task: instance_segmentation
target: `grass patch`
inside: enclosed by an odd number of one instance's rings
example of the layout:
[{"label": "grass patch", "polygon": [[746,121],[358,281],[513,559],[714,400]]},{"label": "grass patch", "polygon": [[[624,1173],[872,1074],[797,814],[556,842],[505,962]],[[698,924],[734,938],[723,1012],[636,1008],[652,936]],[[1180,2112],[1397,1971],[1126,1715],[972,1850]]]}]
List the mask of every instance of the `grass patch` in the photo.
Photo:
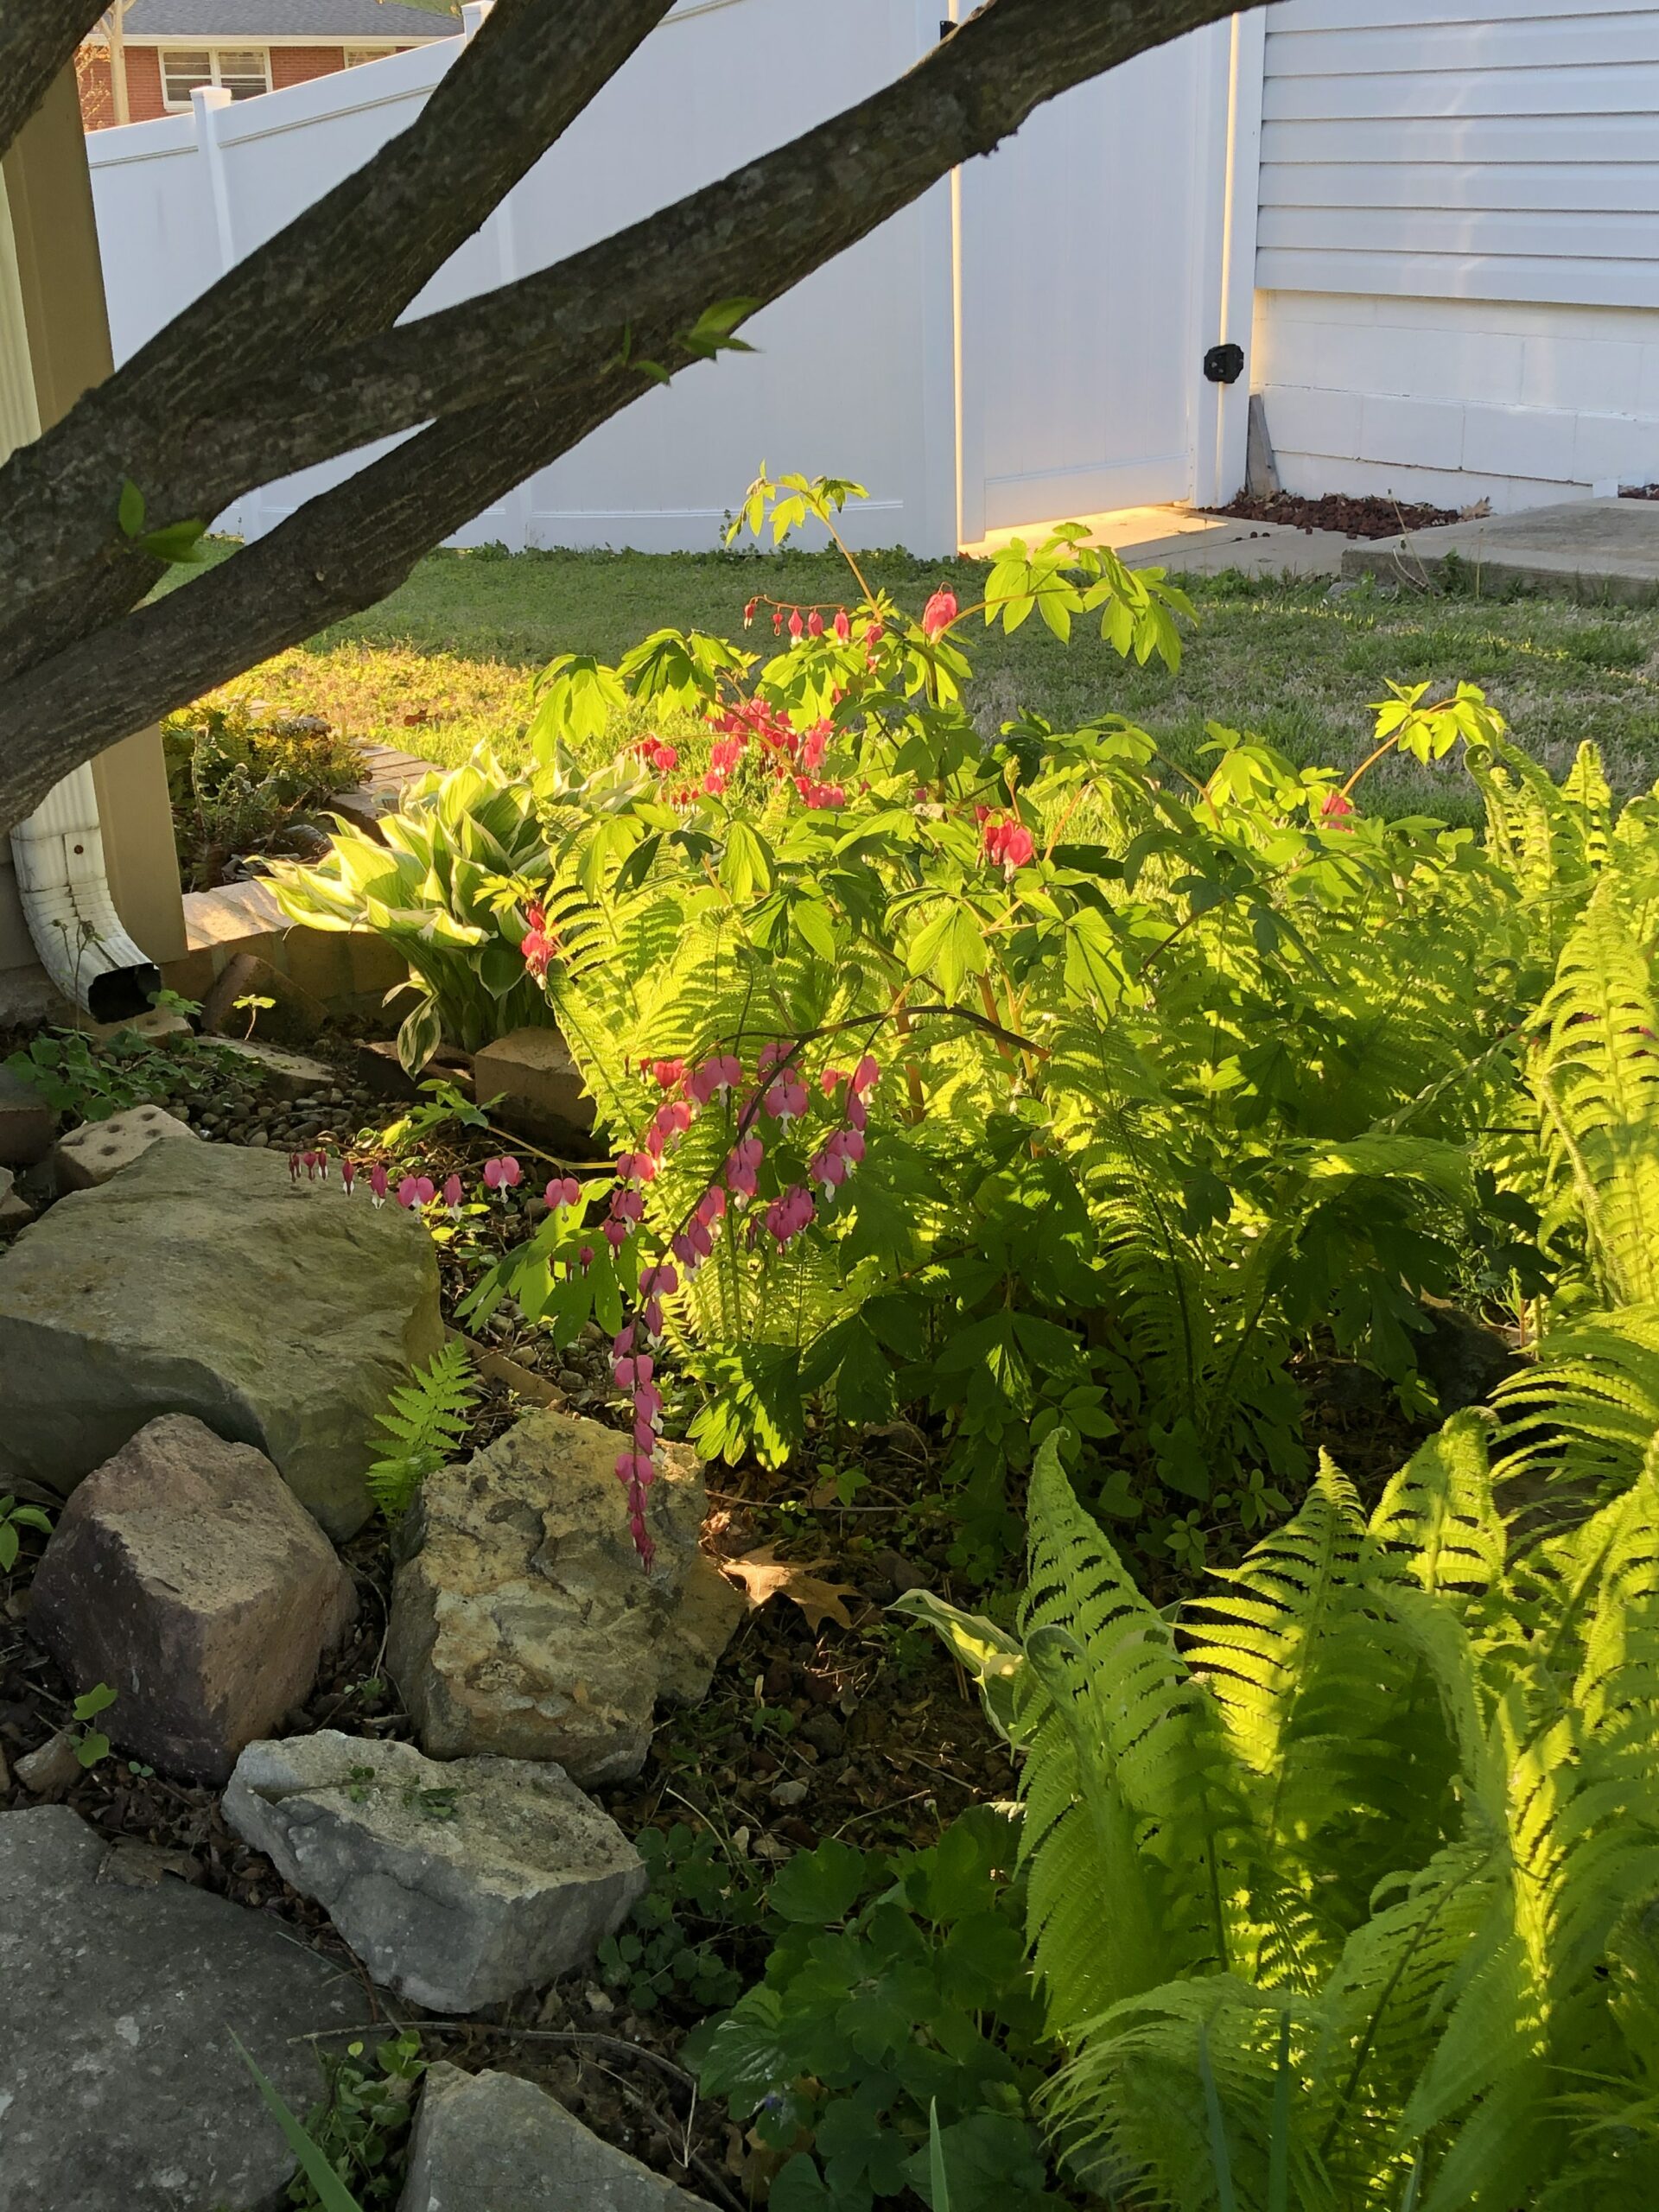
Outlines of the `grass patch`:
[{"label": "grass patch", "polygon": [[[977,671],[970,703],[988,733],[1021,707],[1067,728],[1105,710],[1123,714],[1152,731],[1174,756],[1191,761],[1210,721],[1254,730],[1300,762],[1346,766],[1361,757],[1384,680],[1480,683],[1527,745],[1557,773],[1585,737],[1601,744],[1616,789],[1648,789],[1659,776],[1659,609],[1609,607],[1542,596],[1393,598],[1368,582],[1332,600],[1323,582],[1248,580],[1235,574],[1190,582],[1199,619],[1179,673],[1127,666],[1088,629],[1064,647],[1034,618],[1010,639],[974,623],[965,644]],[[388,600],[267,663],[228,689],[288,712],[318,712],[347,734],[454,764],[486,740],[509,762],[522,758],[530,678],[555,653],[569,650],[613,660],[650,630],[671,625],[741,637],[742,604],[757,589],[786,600],[825,600],[842,593],[846,572],[834,555],[505,554],[489,549],[432,554]],[[1389,763],[1371,804],[1473,820],[1471,795],[1458,772]],[[965,605],[982,594],[983,563],[920,562],[901,552],[869,558],[870,578],[917,612],[937,584],[951,582]]]}]

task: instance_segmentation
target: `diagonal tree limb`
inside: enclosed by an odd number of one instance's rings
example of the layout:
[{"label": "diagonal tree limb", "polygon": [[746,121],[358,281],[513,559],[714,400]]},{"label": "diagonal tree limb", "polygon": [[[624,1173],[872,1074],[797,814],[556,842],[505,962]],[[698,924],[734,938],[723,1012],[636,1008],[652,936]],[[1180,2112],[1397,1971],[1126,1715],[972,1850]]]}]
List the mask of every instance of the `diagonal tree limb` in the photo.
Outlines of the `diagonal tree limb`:
[{"label": "diagonal tree limb", "polygon": [[101,16],[108,0],[0,0],[0,156],[9,150],[22,127],[40,105],[52,82],[73,60],[78,48]]},{"label": "diagonal tree limb", "polygon": [[[1226,0],[991,0],[972,21],[901,79],[816,130],[557,267],[454,308],[240,387],[225,402],[179,400],[144,487],[166,518],[217,512],[255,485],[440,416],[551,386],[576,390],[618,354],[626,328],[637,355],[661,357],[705,305],[735,294],[766,302],[879,224],[954,166],[1014,130],[1037,102],[1152,45],[1227,12]],[[114,408],[119,378],[0,476],[0,565],[29,580],[26,637],[12,645],[0,628],[0,667],[24,665],[93,628],[115,609],[86,598],[86,566],[111,539],[97,524],[99,499],[137,429],[129,404],[93,431],[97,404]],[[53,510],[30,509],[22,486],[48,477],[78,524],[66,535]],[[149,567],[124,579],[128,606],[154,578]],[[42,607],[42,593],[64,584],[61,624]]]},{"label": "diagonal tree limb", "polygon": [[[60,422],[0,468],[0,671],[16,662],[4,632],[21,616],[41,648],[74,632],[74,613],[86,628],[129,609],[150,588],[161,569],[119,535],[114,518],[124,479],[156,491],[155,442],[248,378],[387,325],[601,90],[671,6],[673,0],[499,0],[492,16],[432,92],[414,124],[210,289]],[[205,499],[171,512],[153,503],[152,522],[174,521],[225,505]],[[36,0],[0,0],[0,8],[33,7]],[[67,582],[68,590],[54,604],[54,585]]]}]

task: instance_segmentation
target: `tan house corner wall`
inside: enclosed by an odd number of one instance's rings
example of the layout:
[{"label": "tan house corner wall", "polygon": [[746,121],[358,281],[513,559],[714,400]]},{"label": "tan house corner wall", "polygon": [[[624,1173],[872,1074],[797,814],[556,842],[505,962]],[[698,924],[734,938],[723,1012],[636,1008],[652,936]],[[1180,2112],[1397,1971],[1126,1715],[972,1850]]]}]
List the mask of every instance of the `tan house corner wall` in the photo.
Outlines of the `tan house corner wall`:
[{"label": "tan house corner wall", "polygon": [[[76,77],[73,66],[63,72],[3,161],[3,168],[39,420],[48,425],[66,413],[82,392],[110,374],[112,363]],[[180,958],[186,949],[183,911],[159,733],[152,728],[112,747],[93,763],[110,885],[117,911],[135,942],[159,965]],[[35,956],[25,931],[20,946],[14,935],[22,924],[8,849],[0,867],[0,969],[32,963]]]}]

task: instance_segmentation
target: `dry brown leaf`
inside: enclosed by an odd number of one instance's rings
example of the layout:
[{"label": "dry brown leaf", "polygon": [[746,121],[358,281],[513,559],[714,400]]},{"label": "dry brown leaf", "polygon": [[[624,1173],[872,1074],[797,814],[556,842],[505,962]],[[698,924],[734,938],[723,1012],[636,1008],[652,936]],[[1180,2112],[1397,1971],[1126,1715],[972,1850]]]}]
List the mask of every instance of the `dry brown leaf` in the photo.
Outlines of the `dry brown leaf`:
[{"label": "dry brown leaf", "polygon": [[724,1572],[743,1586],[750,1609],[754,1611],[778,1595],[785,1596],[803,1610],[809,1625],[817,1629],[826,1618],[849,1629],[853,1624],[843,1599],[859,1595],[852,1586],[838,1585],[821,1580],[810,1567],[775,1559],[773,1547],[766,1544],[739,1557],[721,1561]]}]

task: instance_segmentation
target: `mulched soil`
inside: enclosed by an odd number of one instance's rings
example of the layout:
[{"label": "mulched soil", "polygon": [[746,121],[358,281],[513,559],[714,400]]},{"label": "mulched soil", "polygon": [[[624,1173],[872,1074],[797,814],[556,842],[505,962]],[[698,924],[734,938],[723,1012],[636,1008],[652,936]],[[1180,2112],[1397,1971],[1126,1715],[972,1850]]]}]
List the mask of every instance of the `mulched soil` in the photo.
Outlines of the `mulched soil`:
[{"label": "mulched soil", "polygon": [[1459,512],[1424,504],[1401,504],[1389,498],[1334,493],[1312,498],[1281,493],[1267,497],[1242,494],[1226,505],[1201,511],[1238,519],[1292,525],[1306,531],[1335,531],[1353,538],[1380,538],[1453,523],[1460,519]]},{"label": "mulched soil", "polygon": [[[831,1835],[874,1849],[926,1845],[967,1804],[1013,1794],[1014,1771],[961,1675],[931,1635],[884,1611],[900,1590],[923,1586],[972,1607],[976,1593],[954,1586],[947,1555],[955,1529],[941,1503],[933,1439],[903,1421],[857,1446],[858,1503],[842,1506],[830,1463],[847,1467],[849,1439],[824,1432],[807,1473],[710,1468],[707,1548],[728,1560],[764,1544],[844,1589],[850,1626],[816,1625],[785,1595],[746,1616],[700,1709],[665,1716],[642,1775],[596,1793],[627,1833],[680,1821],[710,1831],[739,1877],[754,1878]],[[419,2029],[426,2057],[513,2071],[545,2086],[601,2136],[712,2202],[742,2212],[772,2157],[698,2097],[675,2054],[696,2016],[670,1996],[657,2011],[633,2011],[589,1970],[463,2021],[441,2021],[395,1999],[388,2017]],[[66,1800],[120,1851],[126,1879],[188,1881],[282,1920],[319,1951],[359,1969],[319,1907],[298,1896],[223,1823],[216,1792],[149,1773],[117,1752],[76,1777]],[[363,1154],[361,1134],[399,1110],[365,1088],[352,1045],[314,1047],[338,1075],[304,1102],[273,1104],[248,1077],[172,1103],[210,1137]],[[372,1738],[406,1738],[411,1730],[383,1669],[392,1560],[386,1530],[373,1525],[342,1549],[360,1594],[357,1628],[284,1732],[333,1726]],[[5,1770],[68,1721],[70,1688],[28,1634],[29,1580],[43,1540],[29,1531],[0,1607],[0,1804],[11,1809],[39,1802]],[[1419,1440],[1373,1377],[1331,1362],[1312,1374],[1310,1435],[1370,1496]],[[596,1329],[563,1351],[502,1312],[480,1333],[535,1379],[525,1393],[626,1428],[629,1412],[611,1385],[607,1343]],[[461,1235],[484,1255],[523,1235],[546,1169],[520,1141],[526,1180],[511,1206],[467,1218]],[[475,1189],[482,1159],[504,1147],[499,1134],[470,1131],[423,1144],[422,1166],[440,1179],[454,1166]],[[486,1443],[526,1409],[525,1398],[488,1367],[474,1440]],[[723,1959],[753,1980],[764,1963],[764,1942],[748,1929],[718,1938]],[[471,1275],[458,1243],[439,1248],[448,1306]],[[1147,1567],[1147,1591],[1161,1605],[1181,1593],[1174,1570]]]}]

